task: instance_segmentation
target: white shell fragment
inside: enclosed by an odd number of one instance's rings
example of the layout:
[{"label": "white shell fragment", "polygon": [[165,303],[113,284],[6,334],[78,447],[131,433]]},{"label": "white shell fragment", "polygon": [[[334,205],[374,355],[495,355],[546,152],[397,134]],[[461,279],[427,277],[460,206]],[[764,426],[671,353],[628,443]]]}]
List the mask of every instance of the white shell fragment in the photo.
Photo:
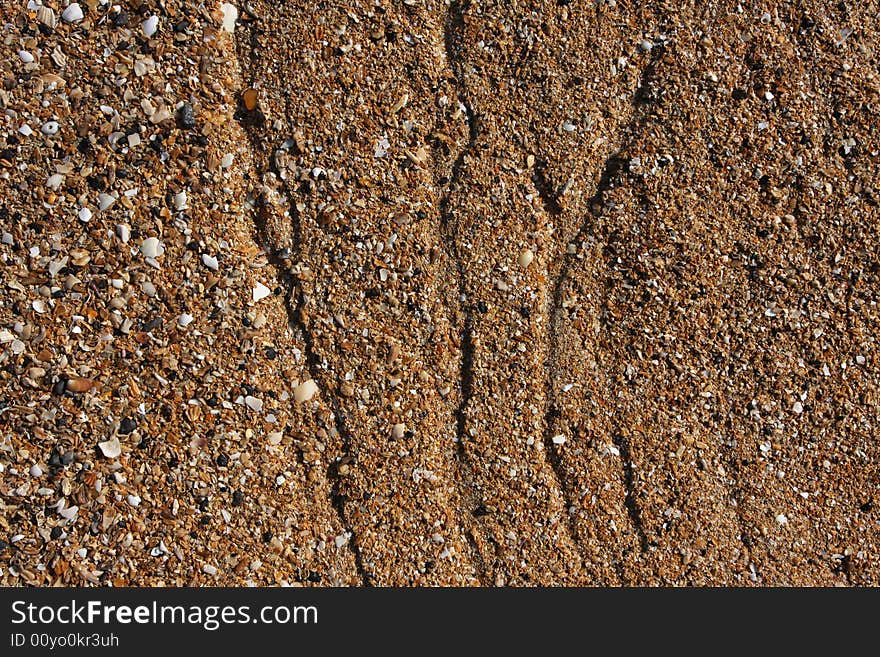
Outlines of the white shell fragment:
[{"label": "white shell fragment", "polygon": [[105,457],[110,458],[117,458],[121,453],[121,445],[118,438],[114,437],[109,440],[97,443],[99,448]]},{"label": "white shell fragment", "polygon": [[110,207],[116,200],[115,196],[102,192],[98,194],[98,206],[99,210],[103,211]]},{"label": "white shell fragment", "polygon": [[67,520],[72,521],[76,516],[78,512],[78,506],[74,505],[69,507],[63,508],[59,511],[59,515],[60,515]]},{"label": "white shell fragment", "polygon": [[258,282],[253,289],[252,293],[254,302],[257,302],[271,295],[271,291],[268,287],[263,284]]},{"label": "white shell fragment", "polygon": [[150,237],[145,239],[141,245],[141,253],[148,258],[156,258],[164,253],[164,247],[158,238]]},{"label": "white shell fragment", "polygon": [[70,23],[77,22],[83,19],[84,15],[79,3],[70,3],[62,12],[61,16],[64,21]]},{"label": "white shell fragment", "polygon": [[223,19],[222,26],[225,31],[231,33],[235,31],[236,22],[238,17],[238,9],[233,5],[229,3],[225,3],[220,7],[223,14]]}]

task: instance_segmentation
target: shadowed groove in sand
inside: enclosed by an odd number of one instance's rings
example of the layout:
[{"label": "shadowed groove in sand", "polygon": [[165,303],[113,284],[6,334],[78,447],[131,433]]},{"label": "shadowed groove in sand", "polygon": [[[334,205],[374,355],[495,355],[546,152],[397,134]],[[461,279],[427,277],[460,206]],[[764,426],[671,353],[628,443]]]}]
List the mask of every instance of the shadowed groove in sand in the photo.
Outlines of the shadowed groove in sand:
[{"label": "shadowed groove in sand", "polygon": [[[450,198],[461,179],[467,157],[473,150],[479,133],[477,118],[467,100],[462,79],[459,45],[464,25],[464,12],[469,4],[467,0],[450,3],[443,27],[443,41],[446,60],[453,73],[458,99],[464,107],[468,128],[468,141],[458,154],[453,164],[449,181],[445,184],[440,201],[441,232],[447,257],[455,263],[459,299],[466,299],[466,286],[463,262],[452,232]],[[459,493],[463,501],[476,496],[471,474],[474,469],[464,446],[467,437],[466,418],[466,409],[473,392],[473,361],[474,357],[472,311],[465,305],[459,343],[461,352],[460,373],[460,401],[455,413],[457,441],[455,454],[456,470]],[[481,584],[486,584],[486,568],[476,542],[462,522],[461,530],[468,543],[472,561]],[[448,308],[450,317],[455,316],[455,308]]]},{"label": "shadowed groove in sand", "polygon": [[[560,324],[563,320],[562,305],[562,291],[569,278],[571,266],[576,260],[574,256],[566,254],[560,256],[559,272],[553,283],[547,315],[550,325],[548,340],[548,356],[545,362],[545,376],[546,382],[544,428],[544,446],[547,460],[552,466],[560,485],[568,511],[574,503],[572,492],[560,455],[552,443],[553,421],[561,415],[557,401],[553,384],[557,365],[555,355],[558,351]],[[590,212],[586,215],[571,243],[576,245],[580,243],[591,226],[592,220],[602,213],[605,203],[605,195],[614,185],[625,162],[621,155],[623,149],[622,145],[605,160],[596,190],[588,203]],[[648,542],[634,488],[634,478],[628,442],[621,437],[615,429],[612,433],[612,440],[620,453],[625,490],[624,505],[643,552],[648,549]],[[640,80],[633,99],[634,110],[630,120],[622,127],[620,142],[630,142],[645,118],[643,107],[648,101],[648,88],[654,75],[657,59],[662,49],[656,46],[652,51],[650,60],[640,74]],[[548,212],[556,214],[553,210],[559,207],[558,199],[546,179],[543,167],[536,162],[534,174],[537,189]],[[578,545],[574,515],[568,514],[570,532]],[[625,577],[621,560],[616,567],[618,576],[623,583]]]},{"label": "shadowed groove in sand", "polygon": [[[285,291],[284,304],[290,328],[303,336],[308,371],[324,391],[330,389],[318,372],[322,371],[312,335],[303,316],[306,300],[302,288],[297,292],[296,282],[280,249],[272,243],[265,221],[258,209],[254,216],[257,243],[264,249],[270,262],[278,272],[278,281]],[[345,510],[345,499],[339,489],[339,476],[333,476],[333,465],[327,472],[327,479],[332,482],[329,501],[343,528],[350,537],[346,544],[353,555],[357,572],[363,586],[371,586],[371,577],[364,564],[355,529],[348,520]],[[235,48],[240,71],[245,72],[245,59],[252,76],[256,64],[255,53],[258,46],[259,24],[255,21],[249,25],[247,49],[240,38],[235,39]],[[257,154],[268,152],[259,132],[264,120],[258,109],[256,114],[252,116],[238,115],[250,143],[253,166],[257,167]],[[344,422],[344,415],[335,396],[327,395],[333,415],[335,427],[341,437],[345,451],[351,451],[352,438]],[[285,181],[284,190],[290,202],[288,212],[291,223],[293,246],[302,244],[300,218],[293,202],[294,194]],[[268,169],[274,173],[274,161],[271,155],[268,159]]]}]

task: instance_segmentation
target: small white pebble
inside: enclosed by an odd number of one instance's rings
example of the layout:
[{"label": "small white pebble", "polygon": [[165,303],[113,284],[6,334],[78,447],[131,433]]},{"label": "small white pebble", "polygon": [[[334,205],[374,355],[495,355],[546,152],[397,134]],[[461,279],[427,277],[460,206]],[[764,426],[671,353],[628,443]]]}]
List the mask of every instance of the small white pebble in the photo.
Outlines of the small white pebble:
[{"label": "small white pebble", "polygon": [[210,564],[205,564],[202,568],[203,573],[212,576],[216,575],[218,571],[216,567]]},{"label": "small white pebble", "polygon": [[219,263],[217,258],[215,256],[211,256],[207,254],[202,254],[201,259],[203,264],[208,268],[214,271],[218,271],[219,267]]},{"label": "small white pebble", "polygon": [[57,133],[59,129],[59,124],[55,121],[46,121],[41,127],[41,133],[48,135],[53,135]]},{"label": "small white pebble", "polygon": [[159,23],[159,19],[157,16],[153,15],[144,20],[141,25],[144,36],[151,37],[157,32]]},{"label": "small white pebble", "polygon": [[793,405],[792,409],[794,413],[799,414],[803,413],[803,407],[800,401],[796,401]]},{"label": "small white pebble", "polygon": [[18,54],[22,62],[26,64],[34,62],[34,56],[28,51],[24,50],[20,50]]},{"label": "small white pebble", "polygon": [[563,435],[559,434],[560,435],[553,436],[552,439],[553,444],[557,445],[561,445],[565,443],[567,438]]},{"label": "small white pebble", "polygon": [[131,149],[141,144],[141,139],[139,133],[133,133],[128,135],[127,136],[127,141]]},{"label": "small white pebble", "polygon": [[139,506],[141,502],[141,499],[138,495],[131,494],[126,497],[127,502],[130,506],[135,507]]},{"label": "small white pebble", "polygon": [[187,203],[188,199],[186,191],[182,191],[174,195],[173,200],[174,206],[176,210],[182,210],[188,208]]},{"label": "small white pebble", "polygon": [[33,134],[33,131],[27,123],[23,123],[19,128],[18,132],[24,136],[29,136]]},{"label": "small white pebble", "polygon": [[84,15],[79,3],[70,3],[62,12],[61,16],[64,21],[70,23],[77,22],[83,19]]},{"label": "small white pebble", "polygon": [[58,189],[64,181],[64,175],[56,173],[50,176],[49,177],[46,182],[46,186],[54,190]]},{"label": "small white pebble", "polygon": [[249,395],[245,397],[245,404],[252,410],[256,412],[260,412],[263,407],[263,403],[261,399]]},{"label": "small white pebble", "polygon": [[405,425],[401,423],[398,423],[392,426],[392,437],[395,439],[400,439],[404,437],[405,433]]},{"label": "small white pebble", "polygon": [[194,321],[194,317],[190,314],[184,313],[178,316],[177,321],[178,325],[184,328],[188,326]]},{"label": "small white pebble", "polygon": [[116,234],[123,243],[127,243],[130,238],[130,227],[126,224],[118,224],[116,227]]},{"label": "small white pebble", "polygon": [[780,525],[784,525],[788,523],[788,519],[785,515],[780,513],[776,517],[776,522]]},{"label": "small white pebble", "polygon": [[81,222],[86,223],[93,217],[92,213],[90,209],[86,207],[82,207],[78,213],[78,217]]},{"label": "small white pebble", "polygon": [[647,52],[653,49],[653,45],[652,41],[644,40],[640,42],[639,46],[641,50]]},{"label": "small white pebble", "polygon": [[39,465],[35,464],[30,468],[29,472],[31,476],[36,478],[41,477],[43,473],[41,467],[40,469]]},{"label": "small white pebble", "polygon": [[518,263],[520,267],[525,268],[531,264],[534,259],[534,255],[532,251],[528,249],[524,249],[519,255],[518,259]]},{"label": "small white pebble", "polygon": [[294,391],[294,398],[296,402],[300,403],[311,400],[318,391],[318,387],[315,381],[311,379],[309,379],[296,387]]},{"label": "small white pebble", "polygon": [[231,167],[233,163],[234,159],[234,155],[230,153],[226,153],[223,157],[221,161],[221,167],[225,169]]}]

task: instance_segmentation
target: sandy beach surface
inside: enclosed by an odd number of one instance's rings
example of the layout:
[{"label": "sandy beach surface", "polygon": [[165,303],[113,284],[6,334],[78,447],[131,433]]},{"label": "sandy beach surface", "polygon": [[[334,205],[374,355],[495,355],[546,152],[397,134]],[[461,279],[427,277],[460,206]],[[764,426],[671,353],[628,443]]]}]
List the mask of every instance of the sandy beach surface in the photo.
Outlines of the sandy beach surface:
[{"label": "sandy beach surface", "polygon": [[877,585],[880,580],[880,355],[876,342],[880,326],[880,8],[876,2],[685,0],[371,1],[3,0],[0,11],[0,584],[50,586],[270,585],[341,586]]}]

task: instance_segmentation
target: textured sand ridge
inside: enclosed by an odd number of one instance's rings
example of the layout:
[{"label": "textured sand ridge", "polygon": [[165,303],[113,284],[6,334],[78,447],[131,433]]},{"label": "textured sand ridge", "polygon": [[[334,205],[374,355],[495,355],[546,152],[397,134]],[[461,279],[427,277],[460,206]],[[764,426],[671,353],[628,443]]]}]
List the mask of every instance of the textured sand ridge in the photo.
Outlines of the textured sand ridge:
[{"label": "textured sand ridge", "polygon": [[878,289],[878,7],[876,3],[770,2],[288,2],[256,0],[241,6],[179,2],[81,3],[81,18],[50,2],[4,6],[2,204],[0,463],[0,578],[9,584],[600,585],[864,585],[878,582],[877,303]]}]

